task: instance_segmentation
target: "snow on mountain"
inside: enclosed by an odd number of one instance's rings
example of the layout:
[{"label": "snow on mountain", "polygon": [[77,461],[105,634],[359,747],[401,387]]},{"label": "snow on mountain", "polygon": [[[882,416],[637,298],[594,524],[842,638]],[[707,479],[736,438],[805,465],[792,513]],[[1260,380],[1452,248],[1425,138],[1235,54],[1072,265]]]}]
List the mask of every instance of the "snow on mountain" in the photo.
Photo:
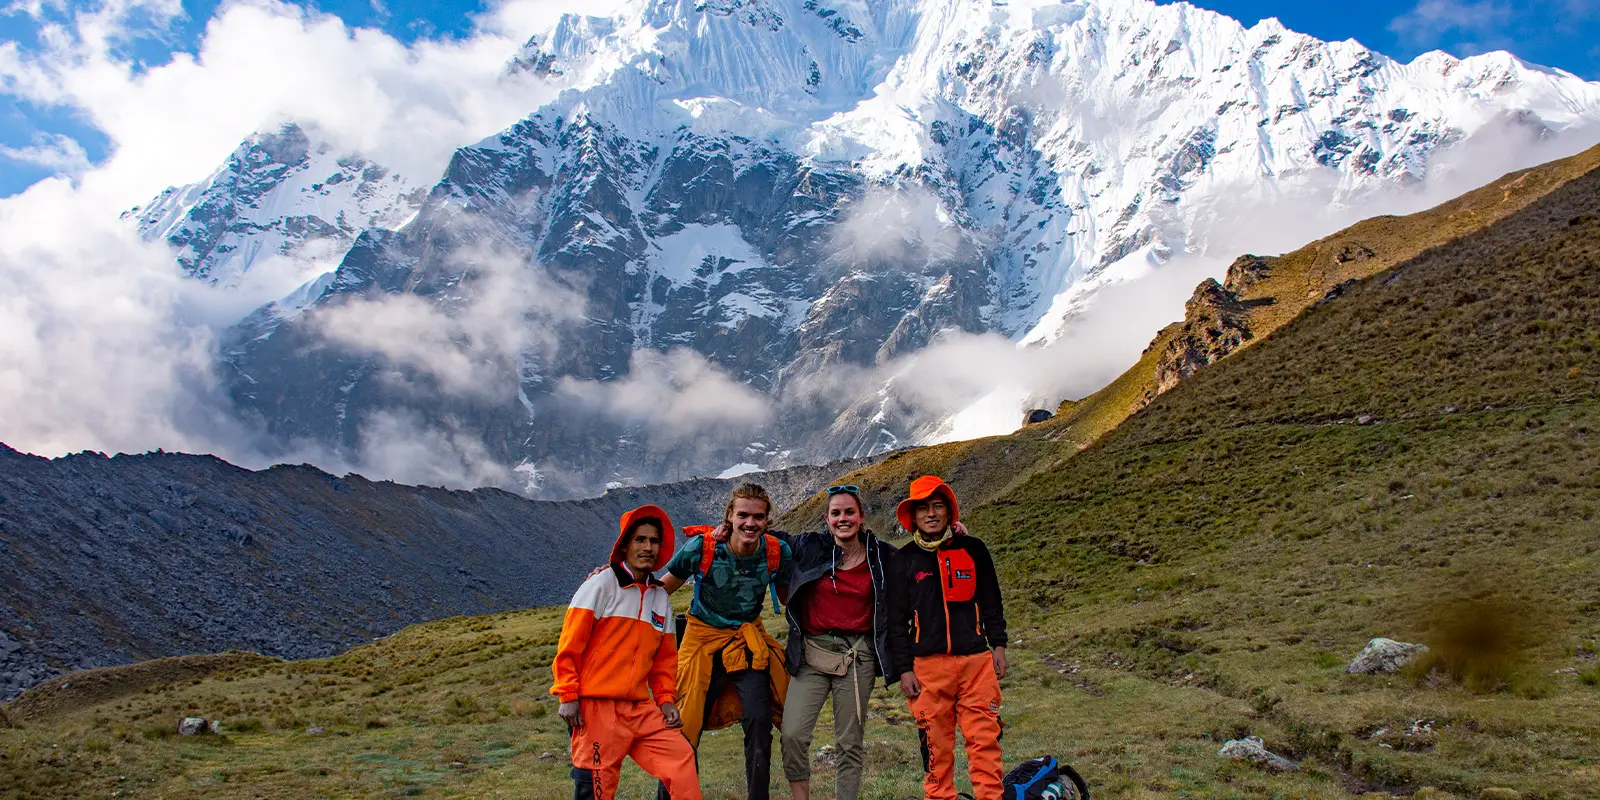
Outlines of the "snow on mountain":
[{"label": "snow on mountain", "polygon": [[593,87],[570,105],[635,135],[687,125],[696,131],[774,139],[811,162],[850,163],[870,180],[909,180],[933,188],[962,225],[993,241],[1001,301],[990,320],[996,329],[1033,341],[1053,339],[1079,282],[1149,244],[1158,258],[1202,248],[1213,228],[1238,223],[1222,204],[1334,188],[1329,201],[1347,204],[1427,178],[1433,150],[1461,143],[1497,121],[1556,132],[1600,117],[1600,88],[1565,73],[1530,66],[1502,52],[1460,60],[1435,52],[1403,65],[1350,41],[1325,43],[1268,20],[1249,28],[1227,17],[1180,3],[1160,6],[1145,0],[824,2],[820,0],[652,0],[605,20],[571,17],[529,46],[548,66],[584,76]]},{"label": "snow on mountain", "polygon": [[256,264],[278,255],[305,265],[321,264],[332,270],[364,228],[395,228],[415,212],[423,193],[412,181],[358,156],[338,153],[324,143],[315,142],[298,125],[288,124],[273,132],[255,134],[244,141],[218,170],[202,182],[166,190],[146,204],[126,212],[147,240],[165,240],[178,249],[178,262],[189,276],[224,287],[237,286]]},{"label": "snow on mountain", "polygon": [[[414,352],[318,350],[314,325],[248,326],[229,358],[242,380],[234,395],[279,434],[356,447],[372,414],[412,413],[480,433],[485,452],[504,463],[538,463],[543,474],[568,477],[567,489],[704,472],[729,464],[866,455],[942,432],[979,430],[975,416],[925,402],[883,374],[952,330],[1003,335],[1023,346],[1052,342],[1106,287],[1154,272],[1180,254],[1231,260],[1240,227],[1278,224],[1285,208],[1379,208],[1425,185],[1475,142],[1589,136],[1600,119],[1600,86],[1496,52],[1463,60],[1432,52],[1404,65],[1350,41],[1325,43],[1266,20],[1252,27],[1194,6],[1135,0],[633,0],[611,17],[567,16],[529,41],[510,63],[564,88],[558,98],[501,133],[460,150],[424,201],[376,166],[338,161],[305,143],[286,149],[264,137],[247,141],[212,182],[168,193],[138,215],[148,231],[184,247],[185,266],[205,280],[236,280],[257,253],[351,247],[333,279],[285,308],[341,307],[386,294],[414,294],[447,315],[471,313],[481,251],[519,252],[588,301],[576,318],[522,318],[560,340],[553,352],[470,352],[472,359],[506,365],[503,406],[426,394],[411,373]],[[670,380],[650,414],[627,402],[624,418],[597,419],[560,396],[577,381],[629,391],[664,368],[635,354],[685,348],[767,399],[779,413],[687,432],[673,418]],[[961,400],[1004,407],[1001,389]]]}]

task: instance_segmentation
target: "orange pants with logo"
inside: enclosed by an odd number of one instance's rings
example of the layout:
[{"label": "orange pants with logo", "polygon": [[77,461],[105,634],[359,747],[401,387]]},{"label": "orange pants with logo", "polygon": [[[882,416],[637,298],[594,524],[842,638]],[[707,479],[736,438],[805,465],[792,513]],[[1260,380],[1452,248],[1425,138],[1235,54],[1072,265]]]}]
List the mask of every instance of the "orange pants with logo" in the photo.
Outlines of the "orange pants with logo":
[{"label": "orange pants with logo", "polygon": [[916,657],[913,670],[922,692],[909,703],[919,729],[925,773],[923,790],[926,800],[956,800],[955,775],[955,733],[959,724],[969,761],[969,773],[976,800],[1001,800],[1003,789],[1003,771],[1000,744],[1001,726],[999,721],[1000,689],[991,652],[968,655],[939,655]]},{"label": "orange pants with logo", "polygon": [[[596,800],[614,800],[624,757],[632,757],[641,768],[664,783],[674,800],[702,800],[693,750],[681,730],[668,728],[660,708],[652,702],[589,698],[579,698],[582,725],[571,733],[571,755],[575,779],[592,781],[592,786],[578,786],[578,795]],[[589,774],[583,777],[579,770],[587,770]]]}]

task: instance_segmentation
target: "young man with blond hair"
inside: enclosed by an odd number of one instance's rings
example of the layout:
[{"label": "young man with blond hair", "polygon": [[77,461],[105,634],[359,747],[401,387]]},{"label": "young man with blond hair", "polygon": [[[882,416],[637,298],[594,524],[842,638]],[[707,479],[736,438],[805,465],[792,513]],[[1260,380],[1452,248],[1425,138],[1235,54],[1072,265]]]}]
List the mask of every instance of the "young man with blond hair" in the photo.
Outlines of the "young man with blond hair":
[{"label": "young man with blond hair", "polygon": [[[723,523],[724,540],[710,530],[687,538],[667,565],[664,587],[671,593],[693,576],[696,582],[676,665],[684,720],[684,736],[697,748],[702,732],[740,723],[743,729],[747,797],[753,800],[768,800],[773,727],[781,720],[782,704],[788,684],[783,648],[764,628],[760,619],[767,594],[785,595],[792,556],[789,545],[769,534],[771,499],[760,485],[745,483],[735,489],[726,508]],[[658,796],[684,799],[664,785]]]}]

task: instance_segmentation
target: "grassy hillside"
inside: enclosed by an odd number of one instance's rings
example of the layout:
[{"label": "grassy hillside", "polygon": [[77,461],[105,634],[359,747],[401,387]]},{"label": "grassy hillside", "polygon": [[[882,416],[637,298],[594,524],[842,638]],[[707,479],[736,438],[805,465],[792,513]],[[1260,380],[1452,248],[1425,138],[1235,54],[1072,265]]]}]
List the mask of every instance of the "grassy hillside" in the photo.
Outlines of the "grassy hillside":
[{"label": "grassy hillside", "polygon": [[[1600,427],[1600,174],[1578,160],[1507,179],[1446,214],[1489,215],[1476,201],[1521,204],[1448,243],[1392,261],[1237,353],[1199,371],[1101,437],[1072,434],[1108,420],[1104,397],[1132,395],[1129,383],[1018,434],[909,452],[847,477],[886,499],[923,471],[945,474],[962,494],[965,520],[997,552],[1014,632],[1013,674],[1004,681],[1007,761],[1049,751],[1080,767],[1103,797],[1338,797],[1580,798],[1600,796],[1600,524],[1600,474],[1590,441]],[[93,690],[74,694],[70,674],[6,711],[18,728],[0,731],[0,796],[390,797],[563,797],[568,790],[562,729],[546,692],[559,608],[432,622],[324,661],[218,664],[214,673],[149,683],[161,669],[94,676]],[[867,798],[899,800],[917,794],[916,738],[900,701],[880,691],[872,702]],[[1370,636],[1429,642],[1433,653],[1406,675],[1346,676],[1342,668]],[[708,738],[703,757],[709,798],[740,798],[736,732]],[[1249,733],[1302,766],[1280,776],[1216,757],[1221,741]],[[185,713],[221,717],[224,739],[177,739],[169,731]],[[621,797],[648,798],[649,782],[630,766]],[[817,511],[811,504],[786,521],[799,528]],[[828,798],[826,768],[815,785]]]}]

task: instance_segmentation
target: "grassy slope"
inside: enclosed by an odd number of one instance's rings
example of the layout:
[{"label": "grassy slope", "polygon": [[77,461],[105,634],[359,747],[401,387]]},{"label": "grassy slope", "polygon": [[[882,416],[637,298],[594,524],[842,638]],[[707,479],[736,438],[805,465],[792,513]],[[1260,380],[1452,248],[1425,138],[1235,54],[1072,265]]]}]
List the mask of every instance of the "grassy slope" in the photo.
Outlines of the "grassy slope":
[{"label": "grassy slope", "polygon": [[[1514,217],[1348,289],[1258,345],[1205,369],[1084,450],[1068,433],[1097,405],[1089,400],[1022,434],[918,450],[851,476],[883,498],[916,474],[941,471],[963,492],[967,522],[998,552],[1015,631],[1014,674],[1005,681],[1008,754],[1058,753],[1086,771],[1105,797],[1343,797],[1369,789],[1405,795],[1432,786],[1469,798],[1506,786],[1532,797],[1600,797],[1600,672],[1593,664],[1600,593],[1595,518],[1600,482],[1589,442],[1600,424],[1600,171],[1548,192]],[[560,610],[546,609],[426,624],[329,660],[258,665],[105,700],[53,704],[49,716],[0,733],[0,796],[284,796],[564,796],[563,734],[545,692]],[[1370,635],[1429,640],[1447,657],[1464,630],[1506,659],[1444,659],[1430,676],[1346,677],[1341,667]],[[869,798],[904,798],[916,793],[915,740],[900,703],[879,691],[869,735]],[[1221,740],[1248,732],[1305,764],[1301,773],[1277,777],[1214,757]],[[735,733],[708,738],[703,761],[710,798],[739,797]],[[232,732],[220,743],[163,736],[181,714],[221,716]],[[648,783],[630,767],[622,797],[648,797]],[[1431,721],[1424,736],[1405,735],[1419,719]]]}]

